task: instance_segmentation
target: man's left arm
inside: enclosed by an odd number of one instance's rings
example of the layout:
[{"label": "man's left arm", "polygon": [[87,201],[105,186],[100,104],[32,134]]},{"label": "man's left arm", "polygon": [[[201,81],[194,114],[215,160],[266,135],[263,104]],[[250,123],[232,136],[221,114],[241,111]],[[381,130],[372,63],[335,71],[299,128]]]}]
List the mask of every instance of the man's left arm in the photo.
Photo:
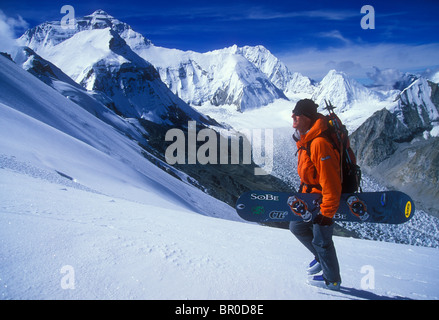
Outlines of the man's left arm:
[{"label": "man's left arm", "polygon": [[319,177],[319,183],[322,188],[322,201],[320,209],[323,216],[330,218],[333,218],[339,206],[342,188],[341,183],[341,174],[340,155],[326,139],[322,138],[317,138],[315,142],[312,145],[311,155],[314,156],[312,160],[316,166]]}]

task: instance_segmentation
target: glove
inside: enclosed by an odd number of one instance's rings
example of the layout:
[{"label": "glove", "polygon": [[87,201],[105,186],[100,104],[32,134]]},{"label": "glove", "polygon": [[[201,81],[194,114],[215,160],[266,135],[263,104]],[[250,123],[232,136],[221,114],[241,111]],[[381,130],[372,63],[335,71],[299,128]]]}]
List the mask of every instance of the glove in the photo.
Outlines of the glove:
[{"label": "glove", "polygon": [[330,226],[334,223],[332,218],[327,217],[323,215],[319,212],[316,216],[313,221],[313,224],[317,224],[321,226]]}]

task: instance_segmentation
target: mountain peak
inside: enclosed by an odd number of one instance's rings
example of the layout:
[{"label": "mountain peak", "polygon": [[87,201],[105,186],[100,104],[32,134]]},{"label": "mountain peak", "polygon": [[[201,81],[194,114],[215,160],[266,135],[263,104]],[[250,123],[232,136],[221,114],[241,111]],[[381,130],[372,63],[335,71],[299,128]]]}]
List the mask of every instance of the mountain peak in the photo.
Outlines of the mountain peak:
[{"label": "mountain peak", "polygon": [[101,17],[112,18],[114,19],[114,17],[110,15],[105,11],[101,9],[99,9],[95,11],[91,14],[87,16],[94,17],[99,17],[97,16]]},{"label": "mountain peak", "polygon": [[133,48],[142,48],[147,47],[152,44],[150,40],[147,39],[140,34],[136,32],[127,24],[120,21],[112,16],[102,9],[98,9],[91,14],[86,16],[77,18],[75,28],[66,30],[60,27],[59,21],[47,22],[28,30],[20,37],[19,42],[21,45],[30,47],[32,49],[37,53],[41,55],[45,48],[51,48],[70,38],[74,35],[80,32],[98,29],[104,29],[109,28],[115,32],[126,41],[129,46]]},{"label": "mountain peak", "polygon": [[95,11],[90,15],[84,16],[83,19],[88,22],[92,29],[100,29],[107,28],[107,27],[114,28],[116,24],[117,25],[122,25],[124,24],[103,10],[99,9]]},{"label": "mountain peak", "polygon": [[344,72],[335,70],[336,69],[331,69],[323,79],[322,81],[324,81],[328,79],[334,79],[347,80],[348,78],[348,77]]},{"label": "mountain peak", "polygon": [[377,93],[365,87],[342,71],[330,70],[326,76],[322,80],[312,95],[312,99],[322,108],[325,100],[330,100],[336,107],[337,105],[339,111],[343,111],[355,102],[358,101],[367,101],[373,99],[377,101],[381,101],[382,97]]}]

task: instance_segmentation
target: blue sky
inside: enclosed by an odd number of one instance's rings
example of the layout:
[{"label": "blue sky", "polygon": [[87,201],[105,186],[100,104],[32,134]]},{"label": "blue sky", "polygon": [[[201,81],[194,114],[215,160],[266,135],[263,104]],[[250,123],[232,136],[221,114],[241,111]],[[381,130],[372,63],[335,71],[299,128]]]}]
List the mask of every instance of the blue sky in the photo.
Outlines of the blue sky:
[{"label": "blue sky", "polygon": [[[32,27],[45,21],[59,20],[64,15],[59,12],[64,4],[73,5],[77,17],[92,13],[97,9],[102,9],[118,19],[127,23],[158,46],[203,52],[226,47],[236,44],[240,46],[249,45],[263,45],[288,65],[290,69],[319,80],[332,68],[343,71],[360,80],[368,78],[367,74],[390,68],[405,72],[420,72],[427,68],[437,68],[439,64],[439,0],[381,1],[359,0],[341,1],[251,0],[220,1],[214,0],[193,1],[175,0],[135,0],[103,1],[97,0],[83,1],[56,1],[2,0],[0,8],[5,16],[23,23],[16,23],[14,31],[17,37],[24,31],[24,27]],[[374,10],[375,29],[362,29],[360,22],[367,15],[360,12],[363,5],[371,5]]]}]

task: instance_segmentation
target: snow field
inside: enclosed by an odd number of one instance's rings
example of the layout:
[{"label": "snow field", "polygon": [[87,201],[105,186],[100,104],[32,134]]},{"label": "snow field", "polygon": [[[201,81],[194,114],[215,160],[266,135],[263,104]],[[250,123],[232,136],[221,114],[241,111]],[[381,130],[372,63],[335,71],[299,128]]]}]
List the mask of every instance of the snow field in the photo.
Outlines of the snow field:
[{"label": "snow field", "polygon": [[[403,298],[420,299],[437,299],[439,295],[437,274],[439,258],[436,249],[338,237],[334,239],[339,257],[343,281],[342,292],[336,293],[307,285],[305,269],[311,256],[288,231],[204,216],[185,210],[167,208],[159,203],[145,204],[87,191],[27,175],[8,168],[1,168],[0,173],[1,204],[0,209],[1,230],[0,237],[0,295],[2,299],[229,299],[395,299]],[[63,289],[66,277],[72,277],[68,285],[75,287]],[[71,272],[61,273],[63,267],[71,268]]]}]

